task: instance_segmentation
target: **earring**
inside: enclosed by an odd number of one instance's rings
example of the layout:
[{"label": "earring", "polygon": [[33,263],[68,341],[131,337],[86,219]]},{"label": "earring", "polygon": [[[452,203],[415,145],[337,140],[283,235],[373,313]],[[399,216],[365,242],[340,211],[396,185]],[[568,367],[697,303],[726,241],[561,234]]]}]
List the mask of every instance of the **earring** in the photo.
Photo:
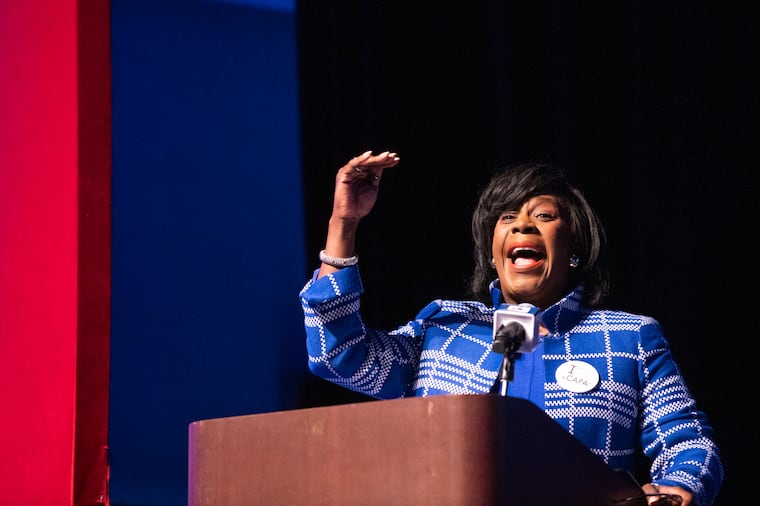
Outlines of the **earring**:
[{"label": "earring", "polygon": [[578,256],[574,254],[570,257],[569,262],[569,264],[571,268],[576,268],[580,265],[580,260]]},{"label": "earring", "polygon": [[496,266],[495,260],[492,256],[491,263],[491,265],[494,269]]}]

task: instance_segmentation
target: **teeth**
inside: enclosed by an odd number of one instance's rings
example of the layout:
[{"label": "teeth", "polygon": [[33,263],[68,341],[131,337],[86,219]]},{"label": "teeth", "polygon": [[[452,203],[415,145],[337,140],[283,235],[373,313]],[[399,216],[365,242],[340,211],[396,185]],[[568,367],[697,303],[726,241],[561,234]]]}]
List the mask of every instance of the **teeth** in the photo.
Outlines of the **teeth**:
[{"label": "teeth", "polygon": [[[523,260],[527,261],[530,258],[536,258],[540,256],[539,250],[535,248],[522,246],[523,247],[515,247],[512,251],[510,257],[513,263],[520,261],[524,264]],[[529,253],[529,255],[525,255],[525,253]]]},{"label": "teeth", "polygon": [[528,247],[518,247],[512,250],[512,257],[513,257],[523,252],[528,252],[538,256],[539,252],[537,249],[536,249]]}]

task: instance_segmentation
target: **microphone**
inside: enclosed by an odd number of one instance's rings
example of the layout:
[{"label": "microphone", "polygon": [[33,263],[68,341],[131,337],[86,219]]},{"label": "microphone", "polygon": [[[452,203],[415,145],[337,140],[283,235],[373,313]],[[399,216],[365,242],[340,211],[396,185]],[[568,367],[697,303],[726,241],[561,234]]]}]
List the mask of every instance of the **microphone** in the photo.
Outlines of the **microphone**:
[{"label": "microphone", "polygon": [[[503,304],[494,312],[493,325],[493,336],[492,351],[500,353],[532,352],[541,340],[538,330],[539,322],[536,316],[539,310],[535,305],[525,303],[515,305]],[[515,350],[510,349],[516,345]]]},{"label": "microphone", "polygon": [[494,335],[492,346],[492,350],[497,353],[512,355],[520,348],[525,340],[526,333],[524,327],[515,321],[501,325]]},{"label": "microphone", "polygon": [[534,350],[541,338],[538,331],[538,322],[536,318],[539,308],[527,303],[515,305],[501,305],[494,313],[492,351],[504,354],[496,383],[491,388],[491,393],[498,391],[499,395],[506,396],[508,382],[513,379],[513,355],[517,352],[530,352]]}]

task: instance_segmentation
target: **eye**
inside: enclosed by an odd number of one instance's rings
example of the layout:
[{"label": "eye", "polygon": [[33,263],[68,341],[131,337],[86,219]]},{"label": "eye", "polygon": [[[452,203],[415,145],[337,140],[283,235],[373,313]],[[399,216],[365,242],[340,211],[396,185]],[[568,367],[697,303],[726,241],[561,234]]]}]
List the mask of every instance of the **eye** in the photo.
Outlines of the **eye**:
[{"label": "eye", "polygon": [[551,221],[555,219],[556,219],[556,214],[551,212],[539,212],[535,214],[536,218],[537,218],[543,221]]},{"label": "eye", "polygon": [[557,219],[559,212],[555,207],[543,205],[535,209],[533,215],[537,219],[543,221],[551,221]]},{"label": "eye", "polygon": [[511,222],[515,220],[517,215],[517,213],[513,211],[509,211],[502,213],[499,217],[499,221],[502,222]]}]

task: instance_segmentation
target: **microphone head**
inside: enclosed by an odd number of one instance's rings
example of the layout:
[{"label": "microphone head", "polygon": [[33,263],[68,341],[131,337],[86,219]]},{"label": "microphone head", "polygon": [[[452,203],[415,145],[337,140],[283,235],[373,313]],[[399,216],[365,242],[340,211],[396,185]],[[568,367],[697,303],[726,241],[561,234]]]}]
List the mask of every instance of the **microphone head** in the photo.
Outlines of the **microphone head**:
[{"label": "microphone head", "polygon": [[492,345],[492,351],[499,353],[505,353],[512,354],[516,352],[525,340],[525,329],[521,324],[515,321],[511,321],[503,325],[495,332]]},{"label": "microphone head", "polygon": [[[493,327],[494,344],[492,346],[493,351],[503,353],[507,348],[502,348],[502,344],[497,344],[497,333],[502,332],[508,329],[515,329],[509,325],[512,324],[519,325],[524,333],[524,339],[516,352],[532,352],[541,340],[538,329],[539,325],[539,320],[537,316],[539,308],[527,303],[516,304],[518,305],[503,304],[494,312]],[[499,347],[503,351],[498,351],[493,347]],[[498,341],[503,341],[503,337],[499,337]]]}]

